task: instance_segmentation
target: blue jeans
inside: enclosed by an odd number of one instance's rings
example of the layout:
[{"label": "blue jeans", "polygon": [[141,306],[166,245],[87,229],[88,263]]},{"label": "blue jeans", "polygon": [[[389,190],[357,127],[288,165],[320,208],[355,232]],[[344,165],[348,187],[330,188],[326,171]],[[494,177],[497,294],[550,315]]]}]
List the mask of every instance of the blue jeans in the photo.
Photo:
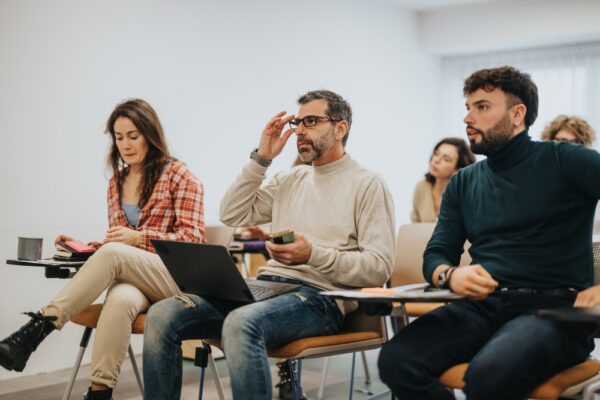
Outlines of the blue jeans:
[{"label": "blue jeans", "polygon": [[[242,306],[237,308],[233,305],[209,300],[193,295],[187,295],[193,304],[193,308],[177,298],[165,299],[153,305],[148,312],[144,336],[143,369],[145,386],[144,400],[155,399],[159,400],[180,399],[182,374],[181,341],[186,339],[221,338],[229,370],[234,399],[272,399],[272,391],[269,366],[266,349],[282,345],[303,337],[334,334],[339,331],[344,318],[335,301],[319,294],[319,289],[304,285],[294,291],[266,300]],[[272,276],[261,276],[260,279],[295,283],[299,282]]]},{"label": "blue jeans", "polygon": [[564,324],[537,318],[534,311],[541,308],[570,307],[571,302],[542,294],[528,294],[511,292],[493,294],[483,301],[461,301],[442,307],[419,318],[398,333],[394,338],[384,345],[379,357],[379,372],[382,379],[399,399],[454,399],[453,395],[439,383],[438,378],[445,370],[457,364],[471,362],[465,374],[465,393],[469,400],[497,400],[523,399],[538,385],[560,371],[585,360],[594,347],[591,337],[594,328],[590,326]]}]

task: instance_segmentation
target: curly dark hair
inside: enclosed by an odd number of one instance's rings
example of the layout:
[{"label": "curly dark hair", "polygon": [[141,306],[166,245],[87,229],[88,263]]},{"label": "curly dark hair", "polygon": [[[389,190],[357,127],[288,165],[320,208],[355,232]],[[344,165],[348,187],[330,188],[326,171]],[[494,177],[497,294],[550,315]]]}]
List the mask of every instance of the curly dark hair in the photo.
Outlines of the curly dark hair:
[{"label": "curly dark hair", "polygon": [[587,121],[576,116],[559,115],[545,127],[541,137],[544,141],[554,140],[558,132],[564,129],[574,134],[577,138],[578,142],[586,146],[591,147],[595,139],[595,131]]},{"label": "curly dark hair", "polygon": [[[456,147],[458,153],[458,157],[457,161],[456,170],[459,170],[471,164],[475,163],[476,159],[474,155],[471,151],[468,144],[463,139],[459,138],[452,137],[448,137],[443,139],[436,144],[432,152],[432,156],[439,147],[443,144],[447,144],[452,145]],[[425,175],[426,181],[433,185],[436,178],[428,172]]]},{"label": "curly dark hair", "polygon": [[342,142],[343,146],[345,146],[348,138],[352,122],[352,109],[348,102],[341,96],[334,92],[327,90],[314,90],[306,93],[299,97],[297,101],[299,105],[306,104],[315,100],[323,100],[327,101],[328,107],[325,112],[327,116],[333,119],[345,120],[347,122],[348,128],[345,136],[343,137]]},{"label": "curly dark hair", "polygon": [[479,89],[482,89],[489,92],[497,88],[508,94],[508,102],[507,107],[511,107],[517,104],[524,104],[526,108],[525,124],[528,128],[535,122],[538,112],[538,94],[537,87],[531,79],[530,75],[510,66],[497,67],[499,68],[484,69],[477,71],[467,78],[464,83],[463,92],[465,96],[473,93]]},{"label": "curly dark hair", "polygon": [[114,125],[117,119],[121,117],[128,118],[145,138],[148,144],[148,151],[143,162],[143,175],[139,189],[140,197],[138,205],[141,209],[150,198],[153,188],[160,177],[166,164],[176,159],[170,156],[161,123],[155,111],[146,101],[139,99],[129,99],[117,105],[107,120],[106,133],[111,134],[112,144],[108,156],[107,164],[113,175],[120,194],[125,177],[129,172],[129,167],[123,162],[116,144]]}]

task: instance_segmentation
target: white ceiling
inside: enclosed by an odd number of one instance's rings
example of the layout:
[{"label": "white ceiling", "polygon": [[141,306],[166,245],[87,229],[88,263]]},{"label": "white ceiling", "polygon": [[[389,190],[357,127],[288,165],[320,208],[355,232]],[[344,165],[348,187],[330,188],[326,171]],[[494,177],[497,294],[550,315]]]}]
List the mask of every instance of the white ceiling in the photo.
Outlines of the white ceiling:
[{"label": "white ceiling", "polygon": [[407,9],[419,11],[431,10],[463,5],[495,2],[501,0],[389,0],[392,2],[399,5]]}]

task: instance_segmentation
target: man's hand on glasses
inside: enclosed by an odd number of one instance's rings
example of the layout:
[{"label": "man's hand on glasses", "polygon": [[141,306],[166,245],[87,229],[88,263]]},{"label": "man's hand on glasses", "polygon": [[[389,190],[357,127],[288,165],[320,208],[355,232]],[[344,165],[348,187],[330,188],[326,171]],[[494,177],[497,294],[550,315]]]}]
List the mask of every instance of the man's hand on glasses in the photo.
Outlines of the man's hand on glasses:
[{"label": "man's hand on glasses", "polygon": [[289,122],[296,118],[293,114],[286,116],[286,111],[281,111],[274,116],[267,124],[264,129],[261,136],[259,146],[258,153],[261,157],[272,160],[279,155],[290,137],[295,131],[295,129],[291,127],[284,132],[283,130]]}]

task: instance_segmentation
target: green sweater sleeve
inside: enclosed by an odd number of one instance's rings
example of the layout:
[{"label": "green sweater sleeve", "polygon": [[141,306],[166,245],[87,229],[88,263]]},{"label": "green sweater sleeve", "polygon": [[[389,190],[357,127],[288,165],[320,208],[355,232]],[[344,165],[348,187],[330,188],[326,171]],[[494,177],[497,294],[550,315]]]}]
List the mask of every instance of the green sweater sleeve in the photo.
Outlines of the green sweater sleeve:
[{"label": "green sweater sleeve", "polygon": [[575,190],[596,200],[600,199],[600,154],[595,150],[580,146],[567,143],[556,143],[556,155],[559,166],[563,172],[567,177]]},{"label": "green sweater sleeve", "polygon": [[450,181],[444,193],[436,226],[424,253],[423,273],[426,280],[432,284],[432,274],[437,267],[443,264],[454,266],[458,265],[462,253],[464,248],[464,243],[466,239],[464,221],[461,210],[460,199],[458,195],[457,188],[461,173],[458,173]]}]

